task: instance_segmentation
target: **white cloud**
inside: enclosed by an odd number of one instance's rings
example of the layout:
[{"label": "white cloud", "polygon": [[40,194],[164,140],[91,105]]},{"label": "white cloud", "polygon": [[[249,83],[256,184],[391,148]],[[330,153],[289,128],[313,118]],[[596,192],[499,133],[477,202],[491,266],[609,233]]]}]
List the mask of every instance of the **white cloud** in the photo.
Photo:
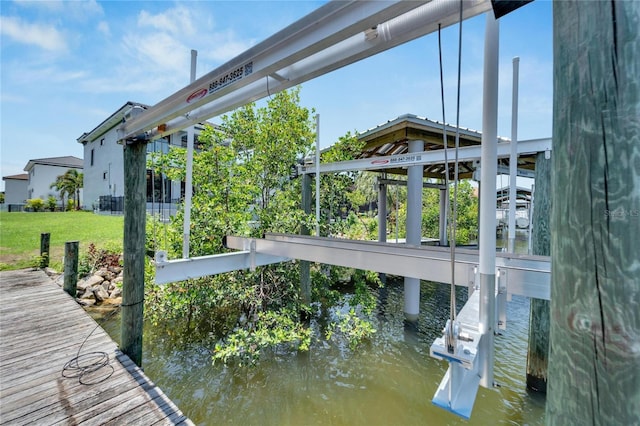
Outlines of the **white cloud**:
[{"label": "white cloud", "polygon": [[220,32],[216,33],[211,36],[211,41],[208,45],[209,49],[206,53],[206,56],[212,60],[222,62],[229,60],[246,50],[254,44],[254,40],[243,40],[238,38],[234,31],[229,30],[229,31]]},{"label": "white cloud", "polygon": [[193,36],[196,32],[198,18],[192,12],[192,11],[181,6],[178,6],[161,13],[154,15],[144,10],[139,13],[138,20],[138,26],[142,28],[152,28],[162,32],[169,33],[175,36]]},{"label": "white cloud", "polygon": [[41,1],[25,0],[14,0],[14,3],[24,8],[29,8],[33,10],[37,10],[43,13],[50,14],[62,15],[66,18],[70,18],[74,20],[85,20],[88,16],[103,15],[104,13],[102,6],[95,0],[72,1],[52,0]]},{"label": "white cloud", "polygon": [[5,103],[24,104],[26,104],[30,101],[26,98],[28,97],[13,94],[4,92],[3,91],[0,95],[0,102]]},{"label": "white cloud", "polygon": [[188,64],[187,57],[189,49],[178,40],[165,33],[148,33],[146,34],[131,34],[123,40],[123,45],[126,50],[133,58],[134,62],[149,68],[151,72],[171,72],[183,69],[185,64]]},{"label": "white cloud", "polygon": [[107,21],[102,21],[98,23],[97,30],[104,35],[108,37],[109,36],[111,35],[110,27]]},{"label": "white cloud", "polygon": [[67,51],[67,44],[63,34],[51,25],[37,24],[25,22],[19,18],[13,17],[6,17],[2,16],[0,19],[0,33],[22,44],[34,45],[49,51]]}]

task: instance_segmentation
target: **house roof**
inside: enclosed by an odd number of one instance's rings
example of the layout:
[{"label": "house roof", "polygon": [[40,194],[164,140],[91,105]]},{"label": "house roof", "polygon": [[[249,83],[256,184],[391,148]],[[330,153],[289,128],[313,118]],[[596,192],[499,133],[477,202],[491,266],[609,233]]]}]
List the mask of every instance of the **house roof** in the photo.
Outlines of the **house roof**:
[{"label": "house roof", "polygon": [[20,174],[5,176],[1,179],[6,180],[28,180],[28,174],[24,173],[26,174]]},{"label": "house roof", "polygon": [[[446,130],[447,136],[447,146],[452,148],[455,144],[456,127],[448,124],[411,114],[405,114],[359,134],[357,138],[365,144],[358,158],[370,158],[408,153],[408,142],[412,140],[424,140],[424,151],[443,149],[443,126]],[[482,136],[481,132],[459,126],[459,147],[481,145]],[[424,176],[432,178],[444,178],[445,168],[444,164],[424,166]],[[518,160],[518,168],[535,170],[535,155],[519,155]],[[463,179],[471,178],[474,170],[473,162],[459,162],[459,177]],[[392,174],[406,174],[406,169],[399,168],[385,170]],[[508,165],[508,159],[499,159],[499,165]],[[449,175],[453,177],[453,162],[449,166]],[[507,138],[498,137],[498,142],[509,141]]]},{"label": "house roof", "polygon": [[[148,105],[132,101],[128,101],[116,111],[91,131],[83,133],[77,140],[78,143],[85,144],[96,140],[106,133],[110,130],[122,123],[125,114],[134,106],[139,106],[146,110],[151,107]],[[204,121],[198,124],[200,125],[209,124],[217,129],[219,126],[215,124]]]},{"label": "house roof", "polygon": [[[527,201],[531,201],[532,189],[524,187],[516,186],[516,201],[522,200]],[[510,186],[504,186],[496,190],[497,194],[497,201],[500,203],[508,203],[509,199],[509,194]]]},{"label": "house roof", "polygon": [[60,157],[55,157],[36,159],[29,160],[27,164],[24,169],[25,171],[29,171],[36,165],[46,165],[81,169],[83,168],[83,160],[74,156],[64,156]]},{"label": "house roof", "polygon": [[131,108],[135,106],[139,106],[145,109],[149,108],[149,106],[141,103],[128,101],[106,119],[93,129],[91,131],[83,133],[77,140],[78,143],[86,144],[87,143],[97,139],[122,122],[125,113]]}]

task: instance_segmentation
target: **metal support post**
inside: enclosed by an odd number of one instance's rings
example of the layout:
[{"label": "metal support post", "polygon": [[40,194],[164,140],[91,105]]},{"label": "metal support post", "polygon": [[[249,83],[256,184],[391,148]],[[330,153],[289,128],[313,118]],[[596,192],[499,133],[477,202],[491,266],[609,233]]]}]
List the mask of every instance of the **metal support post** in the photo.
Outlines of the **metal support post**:
[{"label": "metal support post", "polygon": [[[407,206],[406,229],[406,241],[407,245],[418,247],[421,245],[422,226],[422,193],[423,167],[422,165],[408,167],[407,178]],[[404,308],[405,318],[409,321],[414,321],[418,320],[420,299],[420,280],[412,277],[405,277],[404,282]],[[419,152],[424,149],[424,141],[420,140],[411,140],[408,144],[408,153]]]},{"label": "metal support post", "polygon": [[490,389],[493,385],[494,341],[495,310],[496,218],[495,212],[496,204],[497,138],[498,61],[499,25],[492,13],[486,13],[483,101],[483,116],[481,166],[481,183],[484,190],[480,202],[480,217],[479,264],[480,292],[480,332],[482,336],[480,344],[481,366],[480,364],[481,385]]},{"label": "metal support post", "polygon": [[440,208],[439,215],[439,244],[442,246],[448,246],[447,227],[447,217],[449,198],[449,193],[448,189],[441,189],[440,192],[439,204]]},{"label": "metal support post", "polygon": [[513,62],[512,106],[511,129],[511,141],[509,163],[510,176],[508,226],[508,252],[515,253],[516,224],[516,218],[517,184],[517,139],[518,105],[518,84],[519,62],[519,57],[514,57]]},{"label": "metal support post", "polygon": [[379,183],[378,186],[378,242],[386,242],[387,226],[387,185],[384,183]]},{"label": "metal support post", "polygon": [[[195,141],[195,128],[192,126],[187,129],[187,148],[185,185],[184,206],[183,240],[183,258],[189,258],[190,256],[189,248],[190,244],[190,227],[191,211],[192,185],[193,163],[193,153]],[[190,81],[192,84],[195,80],[196,71],[197,51],[195,50],[191,50],[191,66]]]}]

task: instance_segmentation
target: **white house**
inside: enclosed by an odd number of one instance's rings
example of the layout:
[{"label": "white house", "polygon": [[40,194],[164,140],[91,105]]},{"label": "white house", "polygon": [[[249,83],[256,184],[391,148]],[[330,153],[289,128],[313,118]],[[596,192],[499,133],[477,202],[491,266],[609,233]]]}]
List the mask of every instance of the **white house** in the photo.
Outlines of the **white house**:
[{"label": "white house", "polygon": [[[50,187],[56,181],[57,177],[64,174],[69,170],[74,169],[81,173],[83,172],[83,160],[73,156],[65,156],[63,157],[56,157],[36,159],[29,160],[24,169],[28,174],[27,199],[40,198],[46,201],[50,195],[60,200],[59,193]],[[82,205],[82,190],[80,196],[80,205]]]},{"label": "white house", "polygon": [[[147,109],[147,105],[129,101],[121,107],[91,131],[84,133],[76,140],[84,146],[84,207],[96,211],[122,212],[123,208],[124,186],[124,171],[123,146],[118,143],[118,128],[127,112],[134,107],[140,107]],[[147,210],[154,214],[161,211],[163,215],[173,214],[178,203],[184,194],[184,183],[169,180],[162,176],[156,175],[148,168],[147,173]],[[181,131],[164,138],[149,143],[147,149],[148,153],[156,151],[168,152],[170,145],[186,147],[187,141],[187,131]],[[204,127],[198,124],[195,128],[196,136]]]},{"label": "white house", "polygon": [[29,175],[25,173],[23,174],[5,176],[2,178],[5,183],[5,206],[7,206],[8,211],[19,210],[25,205],[28,194],[28,185]]}]

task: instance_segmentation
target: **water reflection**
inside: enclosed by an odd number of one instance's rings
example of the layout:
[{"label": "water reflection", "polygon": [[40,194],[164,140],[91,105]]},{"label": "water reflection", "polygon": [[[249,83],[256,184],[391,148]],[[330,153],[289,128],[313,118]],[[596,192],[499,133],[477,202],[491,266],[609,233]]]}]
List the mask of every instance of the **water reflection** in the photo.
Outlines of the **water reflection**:
[{"label": "water reflection", "polygon": [[[448,317],[449,286],[426,282],[421,283],[421,314],[416,326],[407,327],[404,321],[402,281],[389,280],[386,288],[380,291],[378,312],[374,319],[377,332],[371,341],[352,351],[345,345],[340,345],[320,339],[313,343],[309,352],[274,351],[265,354],[257,367],[250,368],[212,364],[210,346],[191,344],[177,345],[170,336],[157,334],[150,324],[146,324],[143,363],[146,374],[197,424],[262,425],[416,425],[420,424],[479,425],[492,424],[537,425],[543,423],[544,399],[525,391],[525,372],[529,303],[528,299],[514,296],[507,308],[507,330],[496,338],[495,380],[502,387],[491,390],[480,388],[470,422],[463,420],[432,405],[431,399],[447,368],[447,364],[429,357],[429,347],[435,337],[439,335]],[[104,326],[112,336],[119,338],[119,318]],[[457,291],[457,305],[460,310],[466,298],[466,290]],[[312,321],[311,327],[321,327]]]}]

